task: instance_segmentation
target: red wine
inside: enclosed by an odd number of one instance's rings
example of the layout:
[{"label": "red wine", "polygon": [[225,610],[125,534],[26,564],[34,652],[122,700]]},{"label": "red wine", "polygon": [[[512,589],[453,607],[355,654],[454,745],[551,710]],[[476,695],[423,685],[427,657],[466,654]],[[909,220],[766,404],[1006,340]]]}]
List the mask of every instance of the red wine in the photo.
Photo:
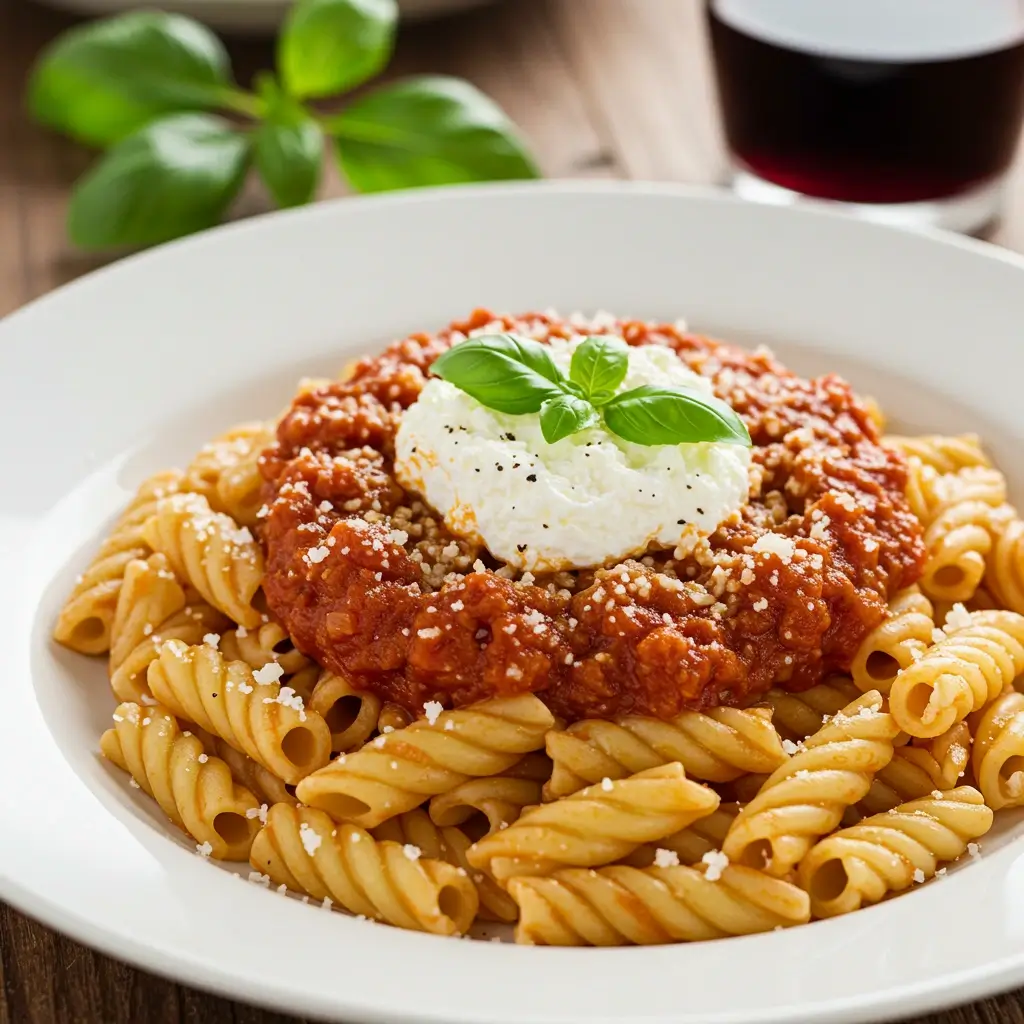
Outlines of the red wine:
[{"label": "red wine", "polygon": [[770,182],[815,197],[859,203],[904,203],[952,197],[999,177],[1011,162],[1024,116],[1024,0],[710,0],[708,15],[727,144],[741,167]]}]

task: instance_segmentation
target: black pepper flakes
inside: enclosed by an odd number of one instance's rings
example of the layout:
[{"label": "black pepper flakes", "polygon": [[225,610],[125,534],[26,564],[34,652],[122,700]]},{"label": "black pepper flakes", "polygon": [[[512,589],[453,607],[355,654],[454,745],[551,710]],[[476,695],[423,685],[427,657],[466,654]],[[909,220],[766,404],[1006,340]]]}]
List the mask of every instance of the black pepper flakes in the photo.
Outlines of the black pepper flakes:
[{"label": "black pepper flakes", "polygon": [[529,482],[537,482],[537,478],[536,474],[530,474],[525,478]]}]

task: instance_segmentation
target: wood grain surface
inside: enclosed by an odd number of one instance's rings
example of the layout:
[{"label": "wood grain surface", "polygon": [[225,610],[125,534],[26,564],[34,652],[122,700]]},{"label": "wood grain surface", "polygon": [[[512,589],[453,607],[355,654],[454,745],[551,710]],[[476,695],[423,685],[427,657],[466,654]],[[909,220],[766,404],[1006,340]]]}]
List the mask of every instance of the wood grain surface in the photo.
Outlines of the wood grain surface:
[{"label": "wood grain surface", "polygon": [[[497,99],[525,131],[548,177],[614,177],[710,184],[721,182],[726,165],[717,128],[700,0],[509,0],[446,20],[405,28],[389,74],[429,71],[464,75]],[[75,19],[19,0],[0,0],[0,316],[101,264],[102,260],[75,252],[65,239],[63,225],[69,187],[91,160],[90,153],[31,124],[24,115],[22,95],[27,71],[40,47]],[[295,1019],[212,996],[134,969],[96,953],[0,904],[0,1024],[294,1024]],[[916,1019],[918,1024],[1024,1024],[1024,992]],[[1024,174],[1018,161],[1005,218],[990,236],[999,243],[1024,251]],[[230,39],[229,45],[240,81],[271,64],[272,47],[266,39]],[[247,191],[235,213],[240,215],[268,208],[266,197],[255,186]],[[325,197],[345,191],[337,177],[328,174],[321,191]]]}]

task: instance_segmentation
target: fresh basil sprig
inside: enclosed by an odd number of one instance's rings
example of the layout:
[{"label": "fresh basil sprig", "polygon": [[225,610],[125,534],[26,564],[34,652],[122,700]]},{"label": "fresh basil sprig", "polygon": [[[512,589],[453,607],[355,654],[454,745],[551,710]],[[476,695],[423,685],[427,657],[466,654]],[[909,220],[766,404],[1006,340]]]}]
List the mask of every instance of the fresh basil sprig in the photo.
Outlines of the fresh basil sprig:
[{"label": "fresh basil sprig", "polygon": [[298,0],[290,9],[277,43],[277,73],[259,72],[253,92],[242,89],[233,82],[228,54],[215,34],[189,18],[158,11],[135,11],[72,28],[46,47],[33,67],[28,90],[29,109],[37,121],[78,140],[108,150],[99,162],[74,188],[68,230],[75,243],[87,249],[150,244],[216,224],[242,188],[249,167],[254,166],[274,202],[281,207],[302,204],[314,198],[320,182],[324,148],[330,147],[342,172],[356,190],[365,192],[463,182],[537,177],[538,172],[515,128],[497,105],[468,82],[442,76],[416,76],[370,90],[339,112],[320,113],[308,103],[350,91],[381,72],[392,56],[398,13],[396,0]]},{"label": "fresh basil sprig", "polygon": [[574,351],[567,379],[552,360],[547,346],[513,334],[476,336],[454,346],[432,363],[432,372],[490,408],[513,415],[539,413],[543,437],[550,444],[604,421],[608,430],[627,441],[648,446],[704,442],[720,442],[751,446],[751,440],[745,424],[726,403],[695,389],[646,385],[616,394],[628,371],[628,346],[620,339],[604,336],[585,338]]}]

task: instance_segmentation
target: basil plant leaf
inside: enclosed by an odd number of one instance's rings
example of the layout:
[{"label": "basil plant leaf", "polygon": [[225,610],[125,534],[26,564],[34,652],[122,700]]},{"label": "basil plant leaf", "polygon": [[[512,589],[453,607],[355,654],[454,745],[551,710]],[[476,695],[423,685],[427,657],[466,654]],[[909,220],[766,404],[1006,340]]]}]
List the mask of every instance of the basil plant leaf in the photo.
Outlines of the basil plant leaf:
[{"label": "basil plant leaf", "polygon": [[280,123],[266,121],[256,130],[253,141],[253,157],[258,172],[279,207],[287,207],[305,204],[312,199],[320,180],[323,154],[323,135],[317,123],[307,115]]},{"label": "basil plant leaf", "polygon": [[716,398],[694,391],[646,385],[618,395],[605,405],[602,410],[605,423],[609,430],[626,440],[643,445],[663,445],[702,442],[722,442],[751,446],[750,436],[744,423],[730,407]]},{"label": "basil plant leaf", "polygon": [[430,367],[433,373],[452,384],[489,408],[512,415],[538,412],[543,402],[562,393],[559,383],[562,378],[546,347],[535,341],[510,334],[472,337],[454,346],[438,358]]},{"label": "basil plant leaf", "polygon": [[286,91],[296,97],[305,98],[324,97],[351,89],[382,71],[391,56],[398,13],[396,0],[298,0],[288,14],[279,38],[277,58],[279,72]]},{"label": "basil plant leaf", "polygon": [[620,338],[593,336],[587,338],[577,346],[572,357],[570,369],[570,379],[581,386],[587,398],[595,404],[602,404],[610,399],[625,378],[628,370],[628,347]]},{"label": "basil plant leaf", "polygon": [[154,244],[215,225],[239,189],[248,166],[249,141],[222,118],[201,114],[178,114],[160,120],[116,145],[75,186],[68,214],[68,233],[75,244],[88,249]]},{"label": "basil plant leaf", "polygon": [[338,163],[352,186],[363,193],[411,187],[482,181],[535,178],[539,173],[511,121],[493,101],[467,82],[442,76],[422,76],[386,85],[362,96],[329,121],[328,131],[336,137]]},{"label": "basil plant leaf", "polygon": [[28,102],[31,113],[40,122],[87,143],[104,146],[114,143],[168,112],[205,109],[218,106],[231,83],[229,58],[215,34],[189,18],[157,11],[138,11],[78,26],[61,35],[43,51],[32,72],[28,88]]},{"label": "basil plant leaf", "polygon": [[551,444],[596,424],[599,420],[599,414],[589,402],[567,394],[562,394],[544,402],[540,409],[540,422],[543,435],[546,441]]}]

